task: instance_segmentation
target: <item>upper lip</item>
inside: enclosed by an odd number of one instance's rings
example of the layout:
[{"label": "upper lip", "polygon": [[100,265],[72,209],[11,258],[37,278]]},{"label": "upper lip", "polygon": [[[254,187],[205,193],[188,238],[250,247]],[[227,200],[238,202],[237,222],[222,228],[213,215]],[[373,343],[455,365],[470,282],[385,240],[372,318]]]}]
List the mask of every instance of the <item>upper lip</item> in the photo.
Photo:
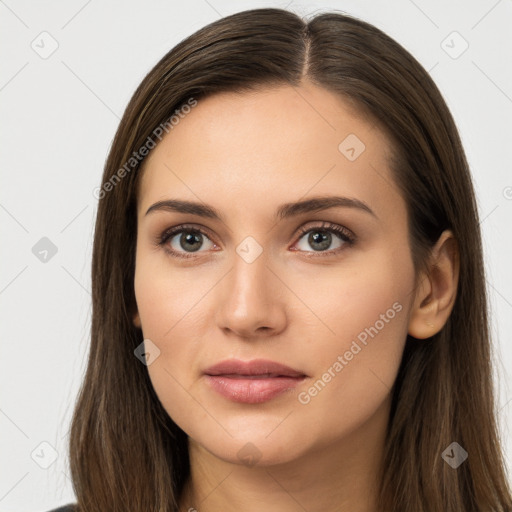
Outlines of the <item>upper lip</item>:
[{"label": "upper lip", "polygon": [[294,369],[282,364],[273,361],[262,359],[255,359],[248,361],[244,361],[236,359],[229,359],[216,364],[208,368],[204,372],[205,374],[214,376],[223,375],[238,375],[243,376],[264,375],[268,374],[269,377],[277,377],[281,376],[292,377],[302,377],[306,376],[303,372]]}]

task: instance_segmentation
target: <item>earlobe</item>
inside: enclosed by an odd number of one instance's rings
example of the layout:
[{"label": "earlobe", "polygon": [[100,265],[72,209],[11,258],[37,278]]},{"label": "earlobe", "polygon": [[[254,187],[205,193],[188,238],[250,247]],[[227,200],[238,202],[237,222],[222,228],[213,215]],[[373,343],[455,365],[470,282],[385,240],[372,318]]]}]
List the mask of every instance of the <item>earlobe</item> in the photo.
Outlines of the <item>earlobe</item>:
[{"label": "earlobe", "polygon": [[419,339],[430,338],[441,330],[448,320],[454,305],[457,293],[459,270],[459,257],[458,246],[451,230],[446,230],[440,236],[431,253],[428,275],[422,275],[410,316],[408,334],[413,337]]},{"label": "earlobe", "polygon": [[133,317],[133,322],[134,326],[140,329],[141,328],[141,324],[140,317],[138,312],[136,312]]}]

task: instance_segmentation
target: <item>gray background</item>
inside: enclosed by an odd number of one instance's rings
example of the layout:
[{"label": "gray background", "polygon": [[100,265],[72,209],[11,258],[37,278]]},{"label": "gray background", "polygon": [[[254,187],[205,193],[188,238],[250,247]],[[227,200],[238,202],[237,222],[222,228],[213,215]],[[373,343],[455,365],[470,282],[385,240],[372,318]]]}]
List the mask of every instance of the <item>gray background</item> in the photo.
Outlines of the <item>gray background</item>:
[{"label": "gray background", "polygon": [[0,426],[0,511],[43,511],[74,499],[68,470],[67,435],[74,401],[85,369],[91,311],[90,278],[93,226],[97,204],[92,190],[100,184],[103,165],[120,117],[132,93],[149,69],[176,43],[209,22],[241,10],[266,6],[287,7],[302,15],[335,8],[364,19],[385,31],[408,49],[430,73],[441,90],[457,122],[473,174],[481,215],[495,349],[495,377],[498,389],[498,405],[508,467],[512,468],[512,341],[512,284],[510,226],[512,218],[512,175],[510,165],[512,90],[511,0],[495,0],[455,2],[398,0],[390,2],[350,1],[327,2],[191,0],[186,3],[82,0],[43,2],[0,0],[0,51],[3,64],[0,71],[1,153],[0,223],[2,246],[0,293],[2,336]]}]

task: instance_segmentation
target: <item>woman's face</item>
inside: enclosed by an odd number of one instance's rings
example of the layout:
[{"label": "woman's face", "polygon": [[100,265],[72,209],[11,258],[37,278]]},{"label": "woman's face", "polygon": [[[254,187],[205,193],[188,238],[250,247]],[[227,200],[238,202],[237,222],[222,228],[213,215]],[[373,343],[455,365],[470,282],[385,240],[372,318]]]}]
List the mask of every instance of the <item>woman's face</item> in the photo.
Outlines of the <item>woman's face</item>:
[{"label": "woman's face", "polygon": [[[201,100],[181,119],[148,156],[139,189],[135,289],[138,310],[133,323],[141,327],[150,357],[147,368],[157,396],[172,419],[197,445],[227,462],[270,464],[289,461],[337,443],[347,442],[355,432],[380,433],[387,420],[390,391],[396,376],[408,330],[409,314],[413,299],[414,271],[409,247],[406,205],[393,181],[388,163],[389,143],[379,128],[357,114],[347,102],[322,88],[307,83],[298,88],[287,86],[242,94],[224,93]],[[285,365],[297,373],[264,366],[219,369],[215,377],[209,367],[233,358],[240,361],[265,360]],[[156,202],[171,201],[191,202],[198,206],[157,208],[148,211]],[[186,224],[181,230],[164,237],[166,230]]]}]

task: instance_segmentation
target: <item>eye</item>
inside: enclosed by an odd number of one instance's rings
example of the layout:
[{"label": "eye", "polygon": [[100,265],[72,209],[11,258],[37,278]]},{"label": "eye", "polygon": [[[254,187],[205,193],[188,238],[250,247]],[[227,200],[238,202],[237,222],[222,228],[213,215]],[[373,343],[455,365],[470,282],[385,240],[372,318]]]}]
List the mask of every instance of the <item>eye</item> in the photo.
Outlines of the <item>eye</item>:
[{"label": "eye", "polygon": [[168,229],[163,233],[158,241],[158,244],[164,246],[167,252],[174,256],[186,258],[194,257],[194,253],[197,253],[204,244],[204,240],[208,241],[210,246],[206,249],[211,249],[216,246],[209,238],[206,232],[202,229],[190,226],[181,225]]},{"label": "eye", "polygon": [[[300,228],[299,235],[302,235],[297,244],[303,242],[302,247],[299,247],[300,250],[309,253],[321,253],[319,255],[336,253],[345,248],[345,246],[352,246],[355,242],[355,237],[348,229],[338,225],[325,222],[318,226],[305,226]],[[337,246],[333,248],[331,246],[333,242],[337,242]],[[307,245],[313,249],[313,251],[308,250]],[[311,256],[317,256],[313,254]],[[330,247],[331,249],[327,251]]]},{"label": "eye", "polygon": [[[299,231],[300,238],[296,245],[300,244],[304,240],[303,246],[297,249],[301,252],[311,253],[308,256],[328,256],[338,252],[355,243],[356,237],[345,227],[327,222],[314,226],[309,225],[301,227]],[[201,253],[200,249],[205,247],[206,251],[219,247],[211,239],[206,230],[195,226],[179,225],[166,230],[157,239],[157,245],[162,246],[172,256],[183,258],[192,258]],[[333,248],[331,246],[333,242],[337,242],[337,246]],[[313,248],[313,251],[307,249],[306,244]]]}]

